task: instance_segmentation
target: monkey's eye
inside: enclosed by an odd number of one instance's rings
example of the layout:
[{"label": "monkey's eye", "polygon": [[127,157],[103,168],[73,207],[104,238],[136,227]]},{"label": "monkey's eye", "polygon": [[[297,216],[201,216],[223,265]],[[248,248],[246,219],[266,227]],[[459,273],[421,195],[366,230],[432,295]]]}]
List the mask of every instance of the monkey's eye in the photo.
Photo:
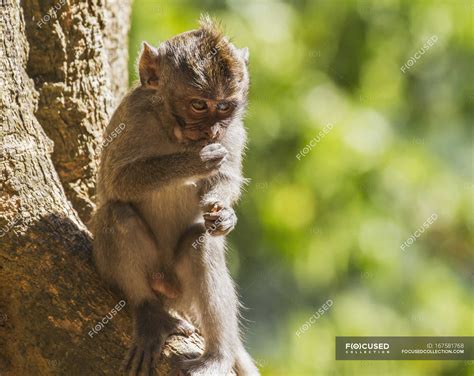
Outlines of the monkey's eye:
[{"label": "monkey's eye", "polygon": [[228,112],[231,108],[232,107],[230,103],[226,102],[221,102],[217,104],[217,110],[221,112]]},{"label": "monkey's eye", "polygon": [[206,102],[202,100],[194,100],[191,102],[191,106],[194,111],[199,112],[205,112],[207,109],[208,108]]}]

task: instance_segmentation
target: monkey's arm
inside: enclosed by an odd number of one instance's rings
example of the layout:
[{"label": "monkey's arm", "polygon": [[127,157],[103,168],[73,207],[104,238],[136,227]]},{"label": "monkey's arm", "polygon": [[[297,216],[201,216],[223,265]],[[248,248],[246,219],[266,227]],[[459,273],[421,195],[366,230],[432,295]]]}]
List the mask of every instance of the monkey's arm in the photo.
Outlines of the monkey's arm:
[{"label": "monkey's arm", "polygon": [[201,206],[203,210],[206,229],[214,236],[225,235],[231,231],[235,226],[237,218],[232,207],[240,197],[242,186],[246,183],[246,179],[242,175],[242,156],[246,140],[246,133],[242,124],[235,124],[235,126],[228,129],[226,137],[222,142],[224,147],[229,151],[225,161],[219,169],[217,173],[204,180],[201,193]]},{"label": "monkey's arm", "polygon": [[220,203],[225,207],[232,207],[238,200],[240,198],[242,186],[246,183],[246,179],[242,177],[239,171],[234,169],[227,169],[222,171],[221,171],[209,178],[204,182],[204,192],[201,198],[201,206],[204,208],[211,207],[216,203]]},{"label": "monkey's arm", "polygon": [[119,200],[132,200],[141,196],[144,192],[159,188],[174,183],[178,180],[206,177],[213,173],[223,162],[227,151],[220,144],[209,144],[198,152],[188,151],[136,160],[116,169],[113,178],[113,187],[117,187],[114,192]]},{"label": "monkey's arm", "polygon": [[204,209],[218,202],[224,207],[231,208],[240,198],[242,186],[246,184],[247,180],[242,175],[242,155],[245,147],[246,139],[246,133],[242,123],[236,123],[228,129],[225,139],[222,142],[223,146],[229,151],[224,162],[220,167],[217,173],[211,176],[204,181],[203,188],[201,194],[201,205]]},{"label": "monkey's arm", "polygon": [[245,179],[240,175],[240,168],[228,168],[231,166],[224,166],[217,174],[207,179],[205,183],[205,189],[207,186],[208,190],[201,198],[201,204],[204,214],[205,225],[210,234],[214,236],[225,235],[232,231],[237,222],[237,217],[232,207],[239,198],[242,185],[245,183]]}]

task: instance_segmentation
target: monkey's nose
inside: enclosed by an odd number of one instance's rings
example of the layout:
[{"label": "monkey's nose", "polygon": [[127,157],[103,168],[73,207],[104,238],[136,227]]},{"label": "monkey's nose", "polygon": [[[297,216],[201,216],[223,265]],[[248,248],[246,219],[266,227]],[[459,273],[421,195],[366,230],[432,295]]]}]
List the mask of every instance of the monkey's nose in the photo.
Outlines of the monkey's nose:
[{"label": "monkey's nose", "polygon": [[218,126],[214,126],[205,129],[204,132],[209,139],[214,140],[216,137],[218,133]]}]

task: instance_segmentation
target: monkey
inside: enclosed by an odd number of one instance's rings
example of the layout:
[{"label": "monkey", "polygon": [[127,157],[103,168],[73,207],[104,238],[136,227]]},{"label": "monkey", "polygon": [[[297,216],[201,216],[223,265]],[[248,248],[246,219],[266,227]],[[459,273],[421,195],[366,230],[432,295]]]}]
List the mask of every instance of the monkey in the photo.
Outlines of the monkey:
[{"label": "monkey", "polygon": [[[180,286],[175,274],[169,270],[167,272],[161,271],[153,274],[150,284],[152,289],[156,292],[164,295],[168,298],[172,299],[177,297],[180,293]],[[216,202],[211,209],[210,207],[210,212],[205,213],[203,217],[207,223],[207,231],[211,231],[213,232],[217,231],[216,221],[218,221],[221,216],[220,210],[223,209]],[[178,262],[176,259],[180,257],[179,253],[175,255],[175,260],[172,264],[176,264]]]},{"label": "monkey", "polygon": [[121,131],[102,148],[97,183],[97,206],[91,222],[93,237],[93,258],[98,271],[104,280],[120,289],[127,298],[133,314],[133,328],[132,343],[124,363],[124,370],[129,375],[153,375],[154,362],[168,336],[174,333],[189,335],[193,332],[192,325],[172,313],[179,312],[192,319],[205,340],[205,352],[197,358],[180,360],[176,365],[178,373],[194,376],[225,376],[233,369],[241,376],[259,375],[258,369],[244,347],[239,325],[239,301],[226,264],[226,235],[234,229],[237,219],[233,207],[239,199],[246,180],[242,174],[242,161],[247,139],[243,118],[246,109],[249,86],[248,48],[236,48],[224,34],[221,26],[207,15],[200,18],[200,28],[176,35],[155,48],[144,41],[138,64],[139,82],[125,96],[114,112],[104,134],[106,138],[121,124]]},{"label": "monkey", "polygon": [[181,293],[181,289],[179,283],[177,280],[176,275],[172,272],[168,271],[166,274],[162,271],[153,274],[150,283],[152,290],[167,297],[167,298],[172,299],[177,298]]},{"label": "monkey", "polygon": [[[161,271],[152,275],[152,278],[150,283],[153,290],[158,293],[164,295],[168,298],[172,299],[177,297],[180,293],[181,289],[178,281],[173,271],[168,270],[167,272]],[[210,207],[210,212],[205,213],[203,217],[207,223],[207,231],[217,232],[217,228],[216,224],[221,216],[220,212],[222,208],[216,202],[211,209]],[[177,259],[181,256],[178,252],[175,256],[175,261],[172,263],[174,264],[178,263]]]}]

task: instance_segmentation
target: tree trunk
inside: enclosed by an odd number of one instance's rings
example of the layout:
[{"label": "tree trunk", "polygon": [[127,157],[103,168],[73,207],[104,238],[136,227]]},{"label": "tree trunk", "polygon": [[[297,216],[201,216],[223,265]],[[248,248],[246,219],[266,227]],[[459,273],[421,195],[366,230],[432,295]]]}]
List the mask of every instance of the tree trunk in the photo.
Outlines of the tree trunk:
[{"label": "tree trunk", "polygon": [[[81,219],[88,219],[93,206],[94,179],[97,166],[96,150],[100,144],[102,131],[117,99],[126,86],[126,33],[130,8],[126,2],[110,3],[59,0],[55,2],[24,0],[21,5],[16,1],[0,0],[0,117],[1,121],[0,166],[0,375],[117,375],[130,340],[131,324],[128,310],[121,297],[109,291],[98,277],[92,265],[90,235]],[[179,353],[195,352],[203,346],[197,335],[187,339],[171,337],[164,351],[159,374],[167,374],[170,360]],[[107,315],[108,323],[99,323]]]},{"label": "tree trunk", "polygon": [[54,142],[53,163],[65,190],[67,196],[83,220],[88,221],[94,206],[94,183],[98,165],[97,152],[104,129],[116,103],[128,86],[127,63],[127,39],[130,11],[130,1],[121,0],[120,5],[115,0],[85,2],[81,0],[25,0],[23,6],[27,38],[30,48],[27,65],[27,74],[34,82],[39,96],[36,117],[50,139]]}]

